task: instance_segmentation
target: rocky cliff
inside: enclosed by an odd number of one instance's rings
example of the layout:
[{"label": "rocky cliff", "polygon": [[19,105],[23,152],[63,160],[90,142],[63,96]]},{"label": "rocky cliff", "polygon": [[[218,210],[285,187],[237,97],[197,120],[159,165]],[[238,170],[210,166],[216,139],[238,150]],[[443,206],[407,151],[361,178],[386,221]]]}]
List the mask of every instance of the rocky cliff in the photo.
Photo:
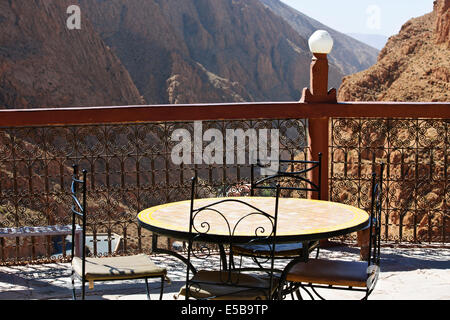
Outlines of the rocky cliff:
[{"label": "rocky cliff", "polygon": [[[344,101],[450,101],[450,39],[449,35],[450,13],[450,0],[440,0],[434,2],[433,12],[406,22],[397,35],[391,37],[385,47],[380,53],[377,64],[367,70],[344,78],[343,83],[339,90],[338,99]],[[450,226],[441,220],[440,214],[445,214],[445,179],[441,178],[445,169],[445,150],[441,149],[444,134],[440,127],[443,122],[418,124],[404,120],[382,124],[384,120],[374,120],[365,124],[364,139],[368,145],[381,146],[378,150],[374,149],[376,160],[389,163],[389,177],[400,180],[388,182],[390,186],[389,195],[390,201],[385,205],[396,208],[389,214],[389,222],[395,225],[413,226],[419,239],[441,238],[444,230],[447,235],[450,231]],[[363,151],[360,156],[363,162],[370,162],[372,156]],[[358,169],[354,167],[348,170],[348,176],[358,176]],[[351,197],[350,192],[341,192],[339,201]],[[413,227],[409,230],[404,230],[403,236],[413,237]],[[352,134],[352,128],[341,128],[344,134]],[[344,153],[338,161],[344,161]],[[414,136],[417,130],[419,137]]]},{"label": "rocky cliff", "polygon": [[449,0],[435,1],[434,11],[424,16],[412,19],[404,24],[398,34],[390,38],[384,49],[380,52],[377,63],[367,70],[344,78],[339,91],[338,99],[342,101],[450,101],[450,46],[449,27],[450,21]]},{"label": "rocky cliff", "polygon": [[[96,0],[80,0],[83,9],[105,42],[115,51],[129,71],[136,85],[149,103],[178,103],[247,101],[296,100],[300,98],[301,89],[309,84],[309,67],[311,58],[305,37],[301,36],[284,20],[265,7],[257,0],[184,0],[180,6],[180,1],[174,0],[159,1],[121,0],[102,1]],[[337,67],[331,66],[330,86],[339,86],[342,75]]]},{"label": "rocky cliff", "polygon": [[38,0],[34,1],[22,0],[7,1],[3,0],[0,4],[0,91],[0,106],[7,108],[28,108],[62,106],[82,106],[138,104],[142,103],[142,99],[129,74],[115,54],[106,46],[87,20],[82,20],[81,30],[69,30],[66,25],[67,9],[73,2],[64,0]]},{"label": "rocky cliff", "polygon": [[444,43],[447,44],[447,48],[450,48],[450,1],[444,1],[440,0],[435,2],[435,11],[437,16],[436,21],[436,39],[438,44]]},{"label": "rocky cliff", "polygon": [[[292,15],[280,13],[281,2],[265,0],[186,0],[181,4],[175,0],[125,0],[94,0],[60,1],[42,0],[32,1],[19,0],[0,2],[0,25],[4,31],[0,38],[0,106],[9,108],[110,105],[169,103],[230,102],[242,101],[299,100],[302,88],[308,86],[311,55],[306,40],[314,30],[325,26],[284,5],[282,9]],[[374,51],[330,29],[337,43],[330,59],[330,87],[339,87],[343,74],[357,71],[370,65]],[[66,27],[67,7],[72,4],[81,5],[82,30],[70,30]]]},{"label": "rocky cliff", "polygon": [[376,63],[379,50],[369,46],[353,38],[326,26],[318,21],[313,19],[285,4],[279,0],[259,0],[266,6],[277,15],[281,17],[289,23],[303,38],[308,39],[315,30],[327,30],[333,38],[334,42],[333,49],[328,58],[331,63],[337,66],[344,75],[352,74],[367,69]]}]

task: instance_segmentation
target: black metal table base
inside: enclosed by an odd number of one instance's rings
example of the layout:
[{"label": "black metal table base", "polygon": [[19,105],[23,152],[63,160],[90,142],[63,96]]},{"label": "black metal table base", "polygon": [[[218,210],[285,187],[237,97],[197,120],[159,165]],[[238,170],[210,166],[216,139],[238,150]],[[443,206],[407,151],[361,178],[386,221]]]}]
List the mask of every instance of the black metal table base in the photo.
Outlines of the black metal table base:
[{"label": "black metal table base", "polygon": [[[167,249],[159,248],[157,242],[158,237],[155,233],[152,236],[152,252],[155,253],[167,254],[172,256],[178,259],[188,266],[193,273],[193,274],[197,273],[197,271],[195,267],[189,262],[187,258],[180,254],[172,250]],[[222,244],[219,244],[219,251],[224,270],[227,270],[227,260],[225,250]]]}]

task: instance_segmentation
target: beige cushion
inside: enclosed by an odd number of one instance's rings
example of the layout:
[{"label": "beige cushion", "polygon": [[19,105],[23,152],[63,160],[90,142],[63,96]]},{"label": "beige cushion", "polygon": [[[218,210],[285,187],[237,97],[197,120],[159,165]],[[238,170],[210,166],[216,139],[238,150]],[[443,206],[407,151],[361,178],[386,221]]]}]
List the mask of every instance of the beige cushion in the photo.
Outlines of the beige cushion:
[{"label": "beige cushion", "polygon": [[[256,255],[264,257],[270,257],[271,255],[270,248],[271,246],[267,244],[249,244],[245,245],[237,245],[233,246],[233,253],[240,255]],[[303,252],[303,243],[299,242],[300,243],[292,243],[278,244],[275,246],[275,250],[274,257],[292,257],[301,256]],[[318,242],[310,242],[309,253],[318,246]]]},{"label": "beige cushion", "polygon": [[[149,277],[166,275],[166,269],[156,266],[148,255],[142,254],[138,254],[140,255],[99,258],[86,258],[85,273],[87,281],[104,280],[129,279]],[[73,271],[81,277],[82,271],[82,260],[78,257],[74,257],[72,264]]]},{"label": "beige cushion", "polygon": [[[228,272],[224,271],[205,271],[203,270],[196,273],[191,280],[205,282],[200,284],[195,283],[189,286],[189,297],[199,299],[232,300],[242,300],[267,299],[269,284],[270,280],[268,276],[261,277],[260,276],[242,273],[239,274],[235,273],[232,274],[232,282],[242,286],[250,286],[255,288],[245,288],[222,284],[228,277]],[[273,293],[277,286],[278,280],[279,279],[273,278],[272,293]],[[179,295],[186,296],[186,286],[183,286],[180,290]]]},{"label": "beige cushion", "polygon": [[[337,285],[357,287],[366,287],[368,278],[369,276],[367,272],[368,266],[368,262],[354,261],[342,261],[315,259],[310,259],[307,263],[300,262],[293,266],[287,275],[286,281],[309,283],[331,285]],[[372,269],[370,273],[378,272],[379,268],[377,267]]]}]

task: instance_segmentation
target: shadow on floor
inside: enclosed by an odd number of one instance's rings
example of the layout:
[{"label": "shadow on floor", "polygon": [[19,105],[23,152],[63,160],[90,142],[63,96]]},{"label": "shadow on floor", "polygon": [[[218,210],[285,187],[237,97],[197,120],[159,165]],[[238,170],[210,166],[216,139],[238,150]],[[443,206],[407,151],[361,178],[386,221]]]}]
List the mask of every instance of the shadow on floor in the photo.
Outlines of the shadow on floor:
[{"label": "shadow on floor", "polygon": [[[60,270],[56,268],[43,270],[39,270],[39,266],[30,268],[33,270],[20,272],[20,267],[9,267],[10,272],[0,272],[0,300],[38,300],[45,299],[72,300],[72,287],[70,275],[70,271],[66,270]],[[118,281],[96,282],[93,290],[89,290],[86,284],[86,293],[87,299],[106,300],[105,295],[116,295],[120,296],[135,295],[142,295],[146,300],[146,289],[144,280],[139,279],[137,280],[124,280]],[[151,294],[159,297],[160,282],[149,279],[149,285]],[[164,293],[170,293],[173,288],[173,293],[178,292],[179,287],[173,287],[173,282],[169,286],[166,282]],[[81,282],[76,280],[75,285],[77,297],[80,298],[81,294]]]},{"label": "shadow on floor", "polygon": [[[401,248],[381,247],[381,266],[383,272],[389,272],[410,271],[422,269],[450,269],[450,249],[444,249],[440,250],[435,248],[432,249],[428,248]],[[340,246],[321,250],[321,257],[326,258],[329,256],[340,258],[351,259],[351,258],[358,259],[360,250],[358,247]]]}]

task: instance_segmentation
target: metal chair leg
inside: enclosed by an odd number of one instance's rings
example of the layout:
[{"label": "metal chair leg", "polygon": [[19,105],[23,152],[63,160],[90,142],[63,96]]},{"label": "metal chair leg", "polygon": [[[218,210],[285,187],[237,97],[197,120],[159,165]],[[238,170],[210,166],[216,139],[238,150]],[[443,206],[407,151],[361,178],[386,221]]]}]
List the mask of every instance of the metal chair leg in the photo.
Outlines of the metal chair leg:
[{"label": "metal chair leg", "polygon": [[76,295],[75,280],[75,276],[73,272],[72,273],[71,277],[72,289],[72,299],[75,300],[76,300]]},{"label": "metal chair leg", "polygon": [[317,297],[319,297],[320,300],[327,300],[321,296],[315,289],[311,284],[310,286],[311,290],[315,293]]},{"label": "metal chair leg", "polygon": [[299,295],[300,293],[300,289],[302,289],[308,294],[311,299],[311,300],[315,300],[314,295],[313,297],[312,293],[308,292],[310,291],[306,289],[306,286],[300,285],[299,290]]},{"label": "metal chair leg", "polygon": [[82,283],[82,300],[85,300],[85,290],[86,292],[85,286],[86,282],[83,278]]},{"label": "metal chair leg", "polygon": [[149,289],[148,278],[145,278],[146,289],[147,299],[147,300],[151,300],[150,293]]},{"label": "metal chair leg", "polygon": [[163,296],[164,286],[164,282],[165,276],[161,276],[161,283],[160,296],[160,300],[162,300]]},{"label": "metal chair leg", "polygon": [[76,295],[75,288],[72,288],[72,300],[77,300],[76,297]]},{"label": "metal chair leg", "polygon": [[300,288],[298,288],[295,292],[296,295],[298,300],[303,300],[303,298],[301,294]]},{"label": "metal chair leg", "polygon": [[[161,276],[161,282],[160,295],[159,300],[162,300],[163,296],[164,288],[164,284],[165,276]],[[146,287],[147,299],[150,300],[151,300],[150,291],[149,289],[148,278],[145,278]]]}]

